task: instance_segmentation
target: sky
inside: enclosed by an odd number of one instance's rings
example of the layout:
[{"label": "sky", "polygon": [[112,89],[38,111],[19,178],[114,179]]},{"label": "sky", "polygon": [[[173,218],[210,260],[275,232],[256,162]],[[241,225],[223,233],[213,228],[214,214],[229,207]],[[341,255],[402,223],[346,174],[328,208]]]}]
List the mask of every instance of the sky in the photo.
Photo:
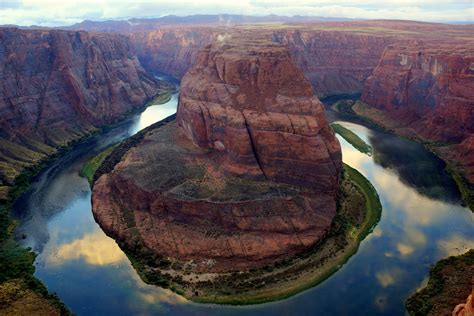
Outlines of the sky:
[{"label": "sky", "polygon": [[370,0],[366,1],[350,0],[203,0],[196,1],[184,0],[140,0],[134,1],[110,0],[0,0],[0,24],[34,25],[51,26],[69,25],[86,20],[112,20],[134,18],[154,18],[172,14],[182,16],[197,14],[231,14],[262,15],[273,14],[290,16],[296,15],[353,18],[376,19],[401,19],[434,22],[467,22],[474,23],[474,0],[445,1],[435,0],[423,0],[419,1],[407,0]]}]

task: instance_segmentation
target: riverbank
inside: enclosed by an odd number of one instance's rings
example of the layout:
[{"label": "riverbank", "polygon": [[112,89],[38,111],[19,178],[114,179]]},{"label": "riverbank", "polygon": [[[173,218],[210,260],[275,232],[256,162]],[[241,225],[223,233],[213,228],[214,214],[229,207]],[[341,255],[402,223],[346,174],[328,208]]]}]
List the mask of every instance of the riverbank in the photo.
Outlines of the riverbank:
[{"label": "riverbank", "polygon": [[[195,302],[240,305],[256,304],[278,300],[290,297],[300,292],[315,286],[325,280],[342,267],[357,251],[361,242],[373,229],[380,219],[382,208],[376,190],[368,180],[354,168],[344,165],[340,188],[337,214],[331,228],[326,237],[309,251],[301,254],[284,262],[277,262],[272,266],[250,272],[246,282],[253,284],[264,284],[260,289],[249,289],[243,292],[237,291],[231,294],[215,293],[212,289],[206,295],[194,296],[184,296]],[[229,277],[225,277],[213,283],[229,282]],[[243,278],[239,274],[238,279]]]},{"label": "riverbank", "polygon": [[463,200],[467,207],[474,211],[474,184],[469,182],[465,176],[463,168],[459,163],[448,158],[446,152],[449,152],[449,144],[433,142],[426,139],[421,138],[411,130],[407,128],[397,128],[398,122],[389,117],[382,111],[371,107],[359,101],[347,100],[338,100],[332,107],[333,110],[349,118],[355,118],[372,128],[397,135],[408,140],[416,142],[422,145],[428,150],[444,161],[446,165],[445,169],[451,176],[457,185]]},{"label": "riverbank", "polygon": [[472,290],[472,280],[474,280],[474,249],[460,256],[453,256],[439,261],[430,269],[429,280],[427,286],[413,294],[406,300],[406,307],[410,315],[450,315],[457,305],[465,302]]},{"label": "riverbank", "polygon": [[[335,272],[356,252],[361,241],[369,234],[380,218],[381,205],[374,187],[355,169],[345,166],[341,182],[337,214],[329,232],[324,239],[309,250],[292,257],[261,268],[223,273],[197,273],[186,268],[187,264],[181,264],[170,258],[158,257],[146,249],[138,238],[132,247],[125,240],[117,240],[144,282],[168,288],[194,302],[240,305],[256,304],[286,298],[318,284]],[[94,174],[94,182],[103,174],[111,172],[116,163],[120,161],[124,153],[139,142],[141,136],[148,131],[142,131],[118,146],[109,154],[99,155],[107,157]],[[128,212],[122,215],[129,219],[127,223],[136,225]],[[149,127],[151,131],[163,122],[159,122]],[[103,159],[99,157],[95,161]]]},{"label": "riverbank", "polygon": [[[57,296],[49,294],[45,286],[33,276],[35,269],[33,265],[36,256],[31,250],[22,247],[12,238],[16,223],[10,216],[11,207],[16,199],[27,190],[33,178],[49,165],[75,147],[126,119],[131,115],[143,110],[152,103],[167,102],[175,91],[174,87],[170,86],[160,92],[153,99],[149,100],[138,109],[130,112],[126,115],[121,116],[120,120],[112,125],[104,126],[97,130],[56,149],[54,153],[40,160],[33,165],[22,170],[16,178],[13,186],[8,187],[8,191],[0,200],[0,313],[14,311],[14,313],[20,312],[30,314],[56,314],[67,315],[71,313]],[[37,306],[30,310],[29,306]]]},{"label": "riverbank", "polygon": [[356,134],[350,130],[341,125],[336,123],[332,123],[331,126],[336,133],[338,134],[351,144],[351,145],[362,153],[366,154],[370,156],[372,155],[372,151],[373,151],[372,147],[369,145]]}]

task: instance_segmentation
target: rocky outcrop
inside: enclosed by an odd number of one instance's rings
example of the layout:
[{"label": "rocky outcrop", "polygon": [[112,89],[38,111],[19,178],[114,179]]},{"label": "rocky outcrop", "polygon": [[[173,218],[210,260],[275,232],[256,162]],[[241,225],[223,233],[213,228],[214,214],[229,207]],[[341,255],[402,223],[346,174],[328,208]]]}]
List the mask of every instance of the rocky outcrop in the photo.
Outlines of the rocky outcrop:
[{"label": "rocky outcrop", "polygon": [[474,132],[474,49],[470,50],[466,47],[456,46],[460,43],[436,43],[417,40],[402,44],[390,45],[385,51],[378,66],[367,80],[361,100],[374,107],[384,110],[400,120],[415,131],[419,136],[427,140],[452,143],[461,141]]},{"label": "rocky outcrop", "polygon": [[[472,315],[473,305],[472,296],[474,283],[474,249],[470,249],[467,253],[457,256],[453,256],[440,260],[430,268],[429,279],[426,286],[412,294],[405,302],[407,310],[410,315],[425,315],[432,316],[445,315],[462,316]],[[466,302],[466,304],[458,304],[461,302]]]},{"label": "rocky outcrop", "polygon": [[367,79],[361,100],[373,108],[381,110],[379,117],[371,117],[386,126],[382,121],[390,121],[389,128],[402,135],[428,143],[437,154],[451,165],[449,169],[460,177],[457,181],[466,202],[470,207],[474,208],[474,58],[474,51],[472,41],[467,43],[457,40],[413,40],[388,46],[372,76]]},{"label": "rocky outcrop", "polygon": [[205,46],[211,44],[219,36],[219,31],[208,27],[196,27],[184,28],[167,28],[146,32],[140,32],[129,34],[130,38],[136,49],[138,57],[143,66],[151,72],[159,72],[168,74],[180,80],[189,68],[190,69],[195,63],[198,51]]},{"label": "rocky outcrop", "polygon": [[472,292],[467,299],[466,303],[461,304],[457,305],[453,311],[452,316],[469,316],[474,315],[474,301],[473,299],[474,287]]},{"label": "rocky outcrop", "polygon": [[303,71],[312,84],[317,95],[321,97],[337,94],[354,94],[361,93],[366,79],[371,75],[373,70],[377,65],[386,46],[394,42],[396,38],[379,34],[360,34],[348,32],[326,31],[314,31],[309,26],[309,30],[285,30],[274,32],[272,36],[274,41],[288,45],[291,57],[294,61]]},{"label": "rocky outcrop", "polygon": [[0,144],[0,185],[10,184],[21,169],[54,152],[58,146],[65,145],[105,124],[112,123],[125,113],[141,106],[148,100],[157,94],[162,84],[143,70],[134,54],[131,44],[125,36],[110,34],[89,34],[84,32],[25,30],[4,27],[0,32]]},{"label": "rocky outcrop", "polygon": [[241,48],[235,44],[228,46],[224,43],[215,45],[200,51],[196,64],[182,80],[177,120],[192,141],[198,146],[218,150],[225,154],[225,167],[230,173],[257,179],[265,179],[314,188],[334,194],[337,189],[337,180],[341,164],[340,146],[326,120],[322,105],[313,95],[310,83],[290,59],[287,49],[279,45],[251,46]]},{"label": "rocky outcrop", "polygon": [[166,273],[182,273],[181,269],[201,273],[258,268],[292,256],[311,247],[328,232],[336,210],[336,197],[341,167],[341,153],[339,144],[326,120],[321,103],[313,95],[311,86],[302,73],[291,61],[287,50],[282,46],[265,42],[257,46],[245,36],[207,47],[200,51],[195,66],[183,77],[176,122],[147,131],[140,142],[126,152],[112,171],[104,174],[93,184],[93,212],[104,231],[140,257],[152,252],[156,264],[171,265],[171,270],[165,267]]}]

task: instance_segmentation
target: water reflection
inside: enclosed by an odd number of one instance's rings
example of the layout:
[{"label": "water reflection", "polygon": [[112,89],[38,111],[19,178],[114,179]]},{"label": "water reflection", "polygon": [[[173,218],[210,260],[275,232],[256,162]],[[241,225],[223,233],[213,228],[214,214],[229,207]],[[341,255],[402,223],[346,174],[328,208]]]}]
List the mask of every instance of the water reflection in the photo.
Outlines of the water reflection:
[{"label": "water reflection", "polygon": [[387,169],[395,170],[398,176],[402,182],[417,190],[420,193],[429,197],[457,204],[461,202],[461,196],[455,183],[449,174],[445,170],[445,163],[439,159],[432,153],[428,151],[421,145],[404,139],[397,136],[379,131],[367,129],[364,125],[364,121],[356,117],[341,114],[332,110],[330,105],[342,98],[347,97],[357,101],[357,95],[352,96],[336,96],[325,99],[324,102],[328,119],[332,122],[342,120],[345,126],[355,132],[365,141],[371,144],[374,150],[374,162]]},{"label": "water reflection", "polygon": [[[253,306],[239,307],[193,304],[169,291],[143,283],[118,245],[105,235],[93,219],[90,202],[90,192],[86,179],[77,176],[82,164],[90,156],[109,145],[131,134],[176,110],[176,96],[167,105],[151,108],[122,126],[103,135],[87,146],[78,148],[42,174],[21,203],[23,218],[19,231],[29,236],[21,241],[26,245],[39,244],[35,274],[78,315],[198,315],[260,315],[264,314],[279,315],[296,314],[301,315],[403,315],[405,311],[403,303],[406,297],[426,280],[429,266],[438,260],[449,255],[462,253],[474,246],[474,217],[472,212],[450,199],[434,198],[406,179],[419,171],[418,166],[403,158],[390,160],[394,165],[382,165],[375,162],[373,157],[362,154],[338,136],[343,150],[343,160],[366,176],[378,190],[383,207],[382,217],[376,228],[362,243],[358,252],[336,273],[320,285],[288,299],[272,303]],[[368,142],[384,156],[407,154],[411,158],[412,145],[391,147],[387,145],[392,136],[377,132],[355,123],[340,122]],[[425,168],[420,180],[440,172],[431,155],[421,155]],[[439,186],[440,194],[449,196],[449,185],[434,183],[427,188]]]},{"label": "water reflection", "polygon": [[445,170],[445,163],[426,150],[420,145],[403,139],[394,135],[390,135],[374,132],[370,137],[370,143],[373,144],[374,152],[374,161],[378,164],[385,168],[396,170],[402,182],[414,188],[421,193],[431,198],[453,202],[460,202],[460,195],[455,183]]},{"label": "water reflection", "polygon": [[127,258],[121,250],[117,246],[114,240],[105,236],[100,230],[93,233],[84,235],[82,238],[73,240],[72,242],[62,244],[57,247],[56,253],[48,257],[47,262],[49,264],[60,265],[67,261],[76,260],[84,260],[86,264],[93,265],[107,265],[117,263],[126,260]]}]

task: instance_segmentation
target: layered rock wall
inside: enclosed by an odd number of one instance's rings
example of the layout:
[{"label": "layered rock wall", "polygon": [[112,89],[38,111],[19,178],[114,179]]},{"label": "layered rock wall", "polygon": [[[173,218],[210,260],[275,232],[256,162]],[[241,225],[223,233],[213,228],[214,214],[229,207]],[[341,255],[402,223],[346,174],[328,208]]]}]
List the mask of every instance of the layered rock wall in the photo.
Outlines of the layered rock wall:
[{"label": "layered rock wall", "polygon": [[143,70],[134,54],[132,46],[126,37],[113,34],[90,34],[83,32],[52,30],[21,30],[13,28],[1,28],[0,36],[0,141],[2,145],[0,151],[0,185],[10,184],[21,169],[54,152],[56,148],[82,136],[100,126],[114,121],[126,112],[141,106],[149,99],[156,95],[161,84]]},{"label": "layered rock wall", "polygon": [[129,34],[130,38],[136,49],[138,57],[143,66],[148,70],[152,72],[159,72],[168,74],[180,80],[188,69],[192,67],[195,63],[198,51],[205,46],[210,44],[217,39],[219,32],[210,28],[202,28],[196,27],[194,28],[180,28],[172,29],[168,28],[145,32],[140,32]]},{"label": "layered rock wall", "polygon": [[434,148],[442,157],[460,167],[461,172],[470,184],[474,183],[474,57],[474,47],[471,42],[415,40],[388,46],[372,76],[367,79],[361,100],[371,106],[381,110],[391,119],[397,122],[394,127],[403,135],[417,138],[427,142],[448,146]]},{"label": "layered rock wall", "polygon": [[305,186],[323,191],[336,192],[341,164],[340,146],[326,120],[323,108],[319,100],[314,97],[310,83],[290,59],[287,49],[279,45],[242,47],[238,45],[216,44],[200,51],[196,64],[186,75],[182,81],[177,118],[178,122],[196,145],[221,151],[225,155],[227,169],[230,173],[252,178],[259,178]]},{"label": "layered rock wall", "polygon": [[291,58],[303,71],[312,84],[317,96],[327,96],[337,94],[354,94],[361,93],[366,79],[371,75],[373,70],[377,65],[386,46],[397,40],[393,37],[373,34],[355,34],[348,32],[301,30],[285,30],[274,32],[272,36],[274,41],[288,46]]},{"label": "layered rock wall", "polygon": [[367,80],[361,100],[372,106],[383,110],[403,119],[421,136],[430,140],[445,142],[460,142],[470,134],[474,132],[474,49],[469,50],[451,43],[428,43],[424,41],[413,41],[388,46],[383,55],[378,66]]}]

